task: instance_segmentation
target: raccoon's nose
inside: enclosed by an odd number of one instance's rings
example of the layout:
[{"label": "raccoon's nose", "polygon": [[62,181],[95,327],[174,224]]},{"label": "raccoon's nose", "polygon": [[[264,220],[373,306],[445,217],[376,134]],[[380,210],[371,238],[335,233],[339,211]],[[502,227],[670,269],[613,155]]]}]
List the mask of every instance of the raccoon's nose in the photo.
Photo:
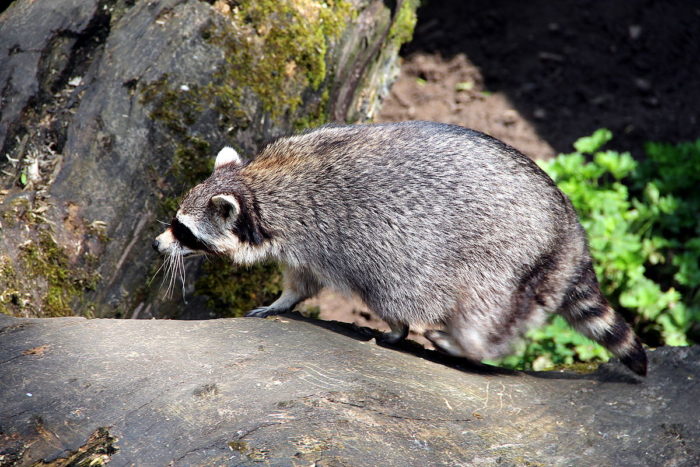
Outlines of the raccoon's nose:
[{"label": "raccoon's nose", "polygon": [[159,252],[159,243],[158,239],[155,239],[152,243],[152,245],[153,249],[157,252]]}]

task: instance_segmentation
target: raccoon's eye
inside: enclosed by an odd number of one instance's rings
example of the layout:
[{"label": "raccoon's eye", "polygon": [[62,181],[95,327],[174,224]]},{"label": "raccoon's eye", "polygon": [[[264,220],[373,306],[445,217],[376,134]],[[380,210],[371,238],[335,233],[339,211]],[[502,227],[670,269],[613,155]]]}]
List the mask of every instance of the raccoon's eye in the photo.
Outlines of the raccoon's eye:
[{"label": "raccoon's eye", "polygon": [[216,195],[211,198],[211,203],[213,207],[217,210],[224,220],[228,220],[232,218],[236,218],[240,210],[238,201],[236,199],[233,195]]},{"label": "raccoon's eye", "polygon": [[205,243],[198,239],[190,229],[190,228],[183,224],[175,217],[171,222],[170,227],[174,237],[183,245],[193,250],[210,251],[210,248]]}]

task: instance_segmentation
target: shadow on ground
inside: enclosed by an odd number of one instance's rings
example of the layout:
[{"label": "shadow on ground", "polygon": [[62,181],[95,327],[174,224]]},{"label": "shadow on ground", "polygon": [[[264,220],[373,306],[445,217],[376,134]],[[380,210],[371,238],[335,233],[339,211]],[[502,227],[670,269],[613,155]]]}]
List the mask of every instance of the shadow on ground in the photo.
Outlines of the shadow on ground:
[{"label": "shadow on ground", "polygon": [[396,344],[383,343],[381,339],[383,333],[373,328],[359,326],[353,323],[307,318],[296,312],[291,312],[279,316],[308,323],[353,339],[365,342],[374,339],[379,346],[389,349],[394,350],[461,371],[486,376],[513,376],[526,375],[546,379],[588,380],[592,381],[634,384],[639,384],[641,380],[632,374],[617,361],[612,365],[601,366],[594,372],[552,371],[519,371],[490,365],[450,356],[434,350],[427,349],[413,340],[405,340]]}]

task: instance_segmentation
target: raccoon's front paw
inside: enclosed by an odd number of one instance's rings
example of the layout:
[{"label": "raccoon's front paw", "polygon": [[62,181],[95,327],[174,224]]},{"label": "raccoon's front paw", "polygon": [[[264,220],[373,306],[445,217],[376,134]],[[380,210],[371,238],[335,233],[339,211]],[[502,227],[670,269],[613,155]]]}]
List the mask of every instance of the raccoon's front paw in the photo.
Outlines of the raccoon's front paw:
[{"label": "raccoon's front paw", "polygon": [[264,307],[259,307],[252,310],[245,314],[246,317],[255,317],[264,318],[264,317],[277,315],[284,312],[285,310],[276,309],[269,306],[262,306]]}]

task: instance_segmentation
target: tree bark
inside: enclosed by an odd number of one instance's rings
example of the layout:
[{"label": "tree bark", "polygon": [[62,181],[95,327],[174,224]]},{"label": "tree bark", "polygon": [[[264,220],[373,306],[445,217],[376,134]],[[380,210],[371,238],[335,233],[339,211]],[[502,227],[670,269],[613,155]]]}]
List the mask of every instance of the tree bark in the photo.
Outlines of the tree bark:
[{"label": "tree bark", "polygon": [[662,348],[650,352],[649,377],[640,381],[618,362],[603,364],[595,373],[549,372],[511,372],[484,366],[471,366],[407,344],[399,348],[379,347],[372,339],[371,331],[337,323],[306,320],[292,313],[272,319],[245,318],[199,321],[149,320],[21,319],[0,317],[0,465],[93,465],[110,461],[109,465],[337,465],[367,466],[450,465],[655,465],[700,466],[700,385],[700,347]]}]

